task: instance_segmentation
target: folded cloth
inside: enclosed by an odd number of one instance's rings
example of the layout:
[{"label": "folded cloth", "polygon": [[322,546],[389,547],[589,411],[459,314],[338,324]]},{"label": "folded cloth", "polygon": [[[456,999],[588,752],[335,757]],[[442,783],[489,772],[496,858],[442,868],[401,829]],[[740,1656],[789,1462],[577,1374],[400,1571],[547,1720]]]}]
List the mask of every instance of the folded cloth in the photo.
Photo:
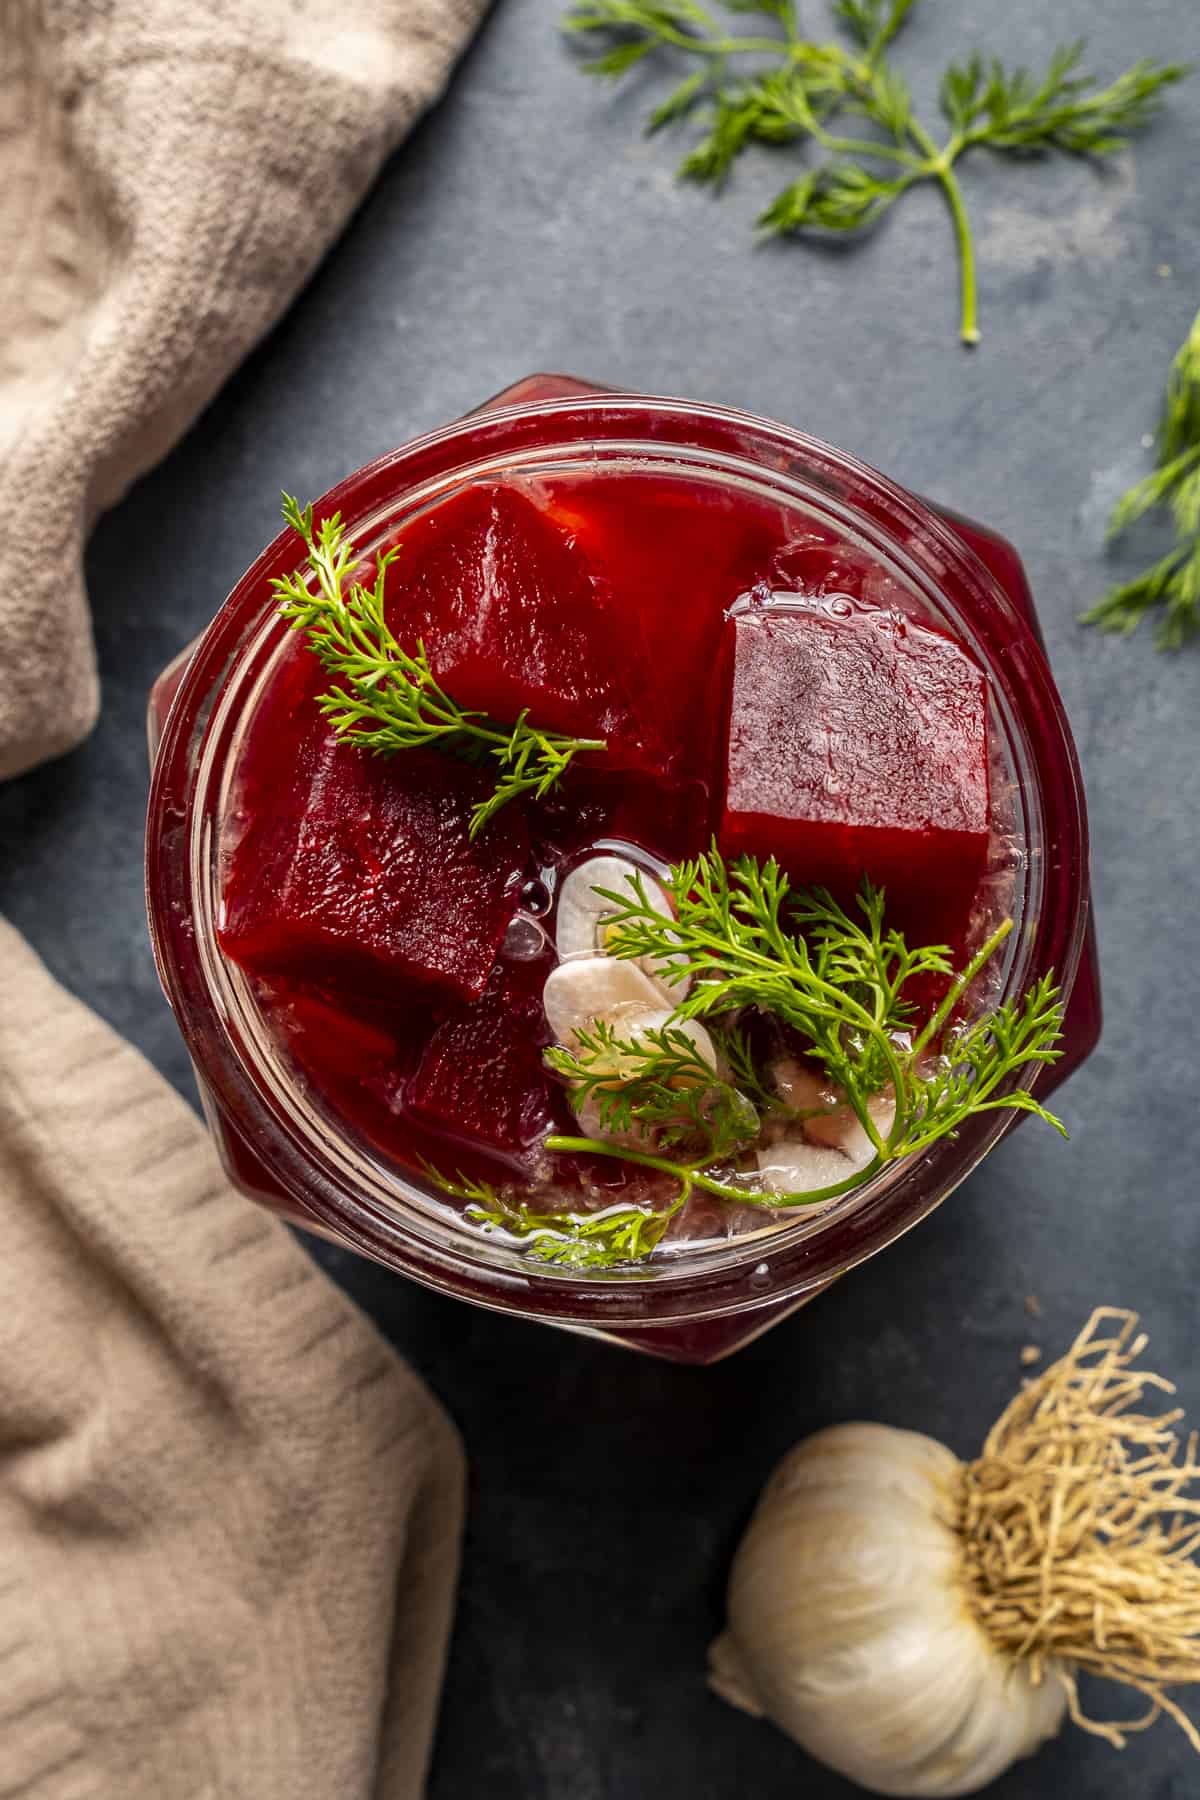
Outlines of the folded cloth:
[{"label": "folded cloth", "polygon": [[82,540],[92,519],[167,450],[295,294],[362,196],[382,161],[441,87],[487,0],[6,0],[0,2],[0,490],[20,529],[0,536],[0,778],[77,744],[94,723],[99,693],[81,566]]},{"label": "folded cloth", "polygon": [[462,1511],[462,1460],[455,1431],[422,1386],[277,1223],[232,1193],[195,1115],[131,1047],[56,984],[12,930],[0,922],[0,1635],[0,1794],[34,1800],[346,1800],[405,1800],[420,1793],[452,1606]]},{"label": "folded cloth", "polygon": [[[408,1800],[421,1792],[453,1601],[462,1510],[462,1453],[453,1428],[424,1389],[274,1221],[231,1194],[199,1121],[134,1052],[57,986],[13,931],[0,927],[0,1800]],[[80,561],[86,528],[182,431],[308,276],[389,151],[442,86],[484,0],[0,0],[0,486],[21,529],[0,537],[0,777],[74,746],[94,722],[98,689]]]}]

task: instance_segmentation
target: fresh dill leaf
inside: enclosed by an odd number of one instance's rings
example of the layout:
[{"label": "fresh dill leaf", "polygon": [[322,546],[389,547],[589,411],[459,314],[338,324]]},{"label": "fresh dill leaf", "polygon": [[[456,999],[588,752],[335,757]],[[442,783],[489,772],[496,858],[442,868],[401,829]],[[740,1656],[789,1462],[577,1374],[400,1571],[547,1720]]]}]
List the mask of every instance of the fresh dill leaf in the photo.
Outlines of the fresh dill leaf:
[{"label": "fresh dill leaf", "polygon": [[1181,650],[1200,630],[1200,542],[1176,548],[1142,574],[1114,587],[1099,603],[1083,615],[1083,621],[1115,635],[1130,635],[1148,613],[1162,613],[1155,641],[1158,648],[1167,652]]},{"label": "fresh dill leaf", "polygon": [[882,180],[860,165],[832,163],[809,172],[778,195],[756,221],[761,229],[773,234],[785,234],[807,226],[838,232],[859,231],[874,224],[909,185],[905,180]]},{"label": "fresh dill leaf", "polygon": [[[713,24],[711,16],[690,0],[583,0],[568,12],[563,21],[564,31],[577,34],[596,32],[616,41],[616,46],[639,46],[639,54],[665,47],[690,49],[705,54],[710,41]],[[583,65],[586,72],[608,74],[614,71],[602,66],[604,57]]]},{"label": "fresh dill leaf", "polygon": [[[955,1133],[973,1115],[1005,1110],[1033,1113],[1062,1132],[1062,1125],[1017,1079],[1057,1060],[1063,1009],[1052,975],[1041,978],[1019,1002],[1007,1001],[984,1017],[961,1023],[959,1012],[973,984],[1012,930],[1006,920],[957,973],[946,945],[912,946],[886,922],[884,893],[865,882],[853,915],[822,890],[793,891],[775,862],[745,857],[728,866],[714,845],[709,854],[674,866],[666,881],[674,912],[665,917],[635,874],[620,892],[595,891],[614,908],[607,921],[606,953],[631,960],[650,956],[684,992],[666,1024],[632,1032],[600,1019],[545,1052],[546,1065],[567,1082],[576,1111],[595,1113],[599,1135],[550,1135],[546,1150],[613,1157],[675,1182],[675,1198],[664,1209],[622,1203],[597,1212],[539,1211],[490,1183],[424,1166],[432,1185],[465,1203],[468,1220],[519,1241],[532,1258],[563,1267],[601,1271],[638,1263],[650,1255],[695,1190],[731,1204],[792,1211],[847,1194],[887,1166]],[[800,1037],[804,1056],[824,1069],[840,1103],[855,1114],[873,1150],[870,1160],[820,1190],[781,1193],[764,1188],[749,1156],[769,1115],[809,1116],[789,1106],[764,1078],[742,1020],[750,1014],[764,1015]],[[943,977],[945,996],[924,1022],[905,990],[915,978]],[[715,1069],[686,1022],[703,1018],[719,1066]]]},{"label": "fresh dill leaf", "polygon": [[903,145],[911,129],[913,116],[912,96],[905,80],[885,62],[881,62],[873,71],[870,84],[871,114],[877,122],[891,133],[897,144]]},{"label": "fresh dill leaf", "polygon": [[697,71],[682,81],[679,85],[651,114],[647,128],[648,133],[653,133],[686,117],[700,99],[704,89],[705,77],[703,71]]},{"label": "fresh dill leaf", "polygon": [[377,557],[373,585],[348,579],[358,559],[337,512],[314,525],[313,509],[284,494],[283,517],[305,543],[309,573],[272,578],[282,617],[307,636],[308,645],[324,669],[339,682],[317,700],[337,735],[359,749],[386,756],[417,747],[449,752],[474,764],[494,763],[495,791],[474,808],[470,828],[472,839],[511,800],[528,791],[541,797],[555,785],[578,752],[604,750],[604,740],[586,740],[538,730],[523,712],[512,727],[503,727],[480,712],[461,708],[436,681],[422,643],[411,653],[402,648],[385,620],[385,572],[400,552],[397,548]]},{"label": "fresh dill leaf", "polygon": [[1196,443],[1159,467],[1128,491],[1115,506],[1110,522],[1108,535],[1110,540],[1121,534],[1148,512],[1161,505],[1170,504],[1175,515],[1175,522],[1181,533],[1198,529],[1195,517],[1200,486],[1200,433]]},{"label": "fresh dill leaf", "polygon": [[898,931],[883,928],[884,894],[865,883],[859,902],[864,921],[855,920],[822,889],[795,894],[773,858],[762,864],[748,856],[728,866],[715,847],[705,856],[674,866],[668,884],[676,916],[668,920],[654,910],[639,878],[631,878],[625,894],[602,893],[615,907],[608,922],[607,953],[623,959],[660,956],[665,928],[674,947],[669,979],[678,983],[691,976],[692,988],[675,1010],[678,1018],[699,1018],[752,1006],[799,1030],[838,1085],[863,1087],[863,1103],[894,1074],[890,1037],[909,1028],[913,1011],[902,990],[918,975],[951,976],[952,966],[944,944],[910,948]]},{"label": "fresh dill leaf", "polygon": [[868,53],[877,55],[896,35],[915,5],[917,0],[834,0],[833,11],[835,18]]},{"label": "fresh dill leaf", "polygon": [[1066,1137],[1064,1125],[1023,1088],[998,1093],[1000,1086],[1014,1071],[1052,1064],[1062,1055],[1058,1045],[1062,1015],[1058,990],[1051,976],[1040,979],[1018,1005],[1009,1001],[966,1029],[948,1035],[933,1073],[909,1079],[909,1106],[904,1131],[888,1141],[892,1157],[913,1154],[952,1132],[971,1114],[1007,1108],[1032,1112]]},{"label": "fresh dill leaf", "polygon": [[977,53],[971,55],[964,64],[950,62],[941,79],[939,90],[939,103],[942,114],[958,136],[965,135],[974,121],[976,104],[983,73],[983,60]]},{"label": "fresh dill leaf", "polygon": [[758,13],[777,18],[787,26],[794,26],[796,13],[795,0],[723,0],[727,10],[745,13]]},{"label": "fresh dill leaf", "polygon": [[720,186],[739,153],[753,137],[759,108],[753,104],[743,106],[720,95],[715,101],[709,131],[682,162],[679,172],[682,177]]},{"label": "fresh dill leaf", "polygon": [[983,142],[993,149],[1025,152],[1055,149],[1078,155],[1106,155],[1120,149],[1128,137],[1148,124],[1159,107],[1163,88],[1186,72],[1175,65],[1164,68],[1147,60],[1139,61],[1107,87],[1096,91],[1091,77],[1078,72],[1085,46],[1081,40],[1056,51],[1040,79],[1020,67],[1008,70],[996,59],[986,63],[976,55],[960,68],[951,65],[942,88],[942,108],[964,147]]},{"label": "fresh dill leaf", "polygon": [[450,1178],[429,1162],[422,1163],[429,1181],[446,1195],[466,1202],[465,1217],[486,1231],[502,1232],[522,1242],[527,1255],[546,1264],[590,1271],[609,1269],[644,1260],[659,1245],[672,1218],[679,1212],[691,1191],[686,1183],[668,1206],[657,1210],[622,1204],[591,1213],[569,1211],[538,1213],[523,1202],[510,1199],[490,1183],[471,1179],[461,1172]]},{"label": "fresh dill leaf", "polygon": [[640,39],[633,39],[615,45],[598,57],[584,65],[586,72],[600,76],[619,77],[640,61],[655,48],[654,39],[647,37]]},{"label": "fresh dill leaf", "polygon": [[1156,469],[1125,494],[1113,510],[1109,532],[1111,540],[1157,507],[1170,509],[1177,542],[1169,553],[1134,579],[1114,587],[1083,619],[1109,632],[1128,635],[1148,612],[1162,612],[1156,643],[1164,650],[1178,650],[1200,630],[1200,312],[1172,364],[1159,432]]},{"label": "fresh dill leaf", "polygon": [[[726,13],[759,15],[774,29],[737,31],[695,0],[583,0],[563,18],[565,31],[610,47],[584,68],[613,76],[652,56],[674,64],[691,57],[698,65],[651,115],[649,129],[695,120],[703,133],[679,168],[682,177],[720,187],[749,145],[810,145],[828,159],[810,164],[758,214],[758,229],[777,236],[815,231],[868,231],[912,185],[932,180],[942,187],[954,230],[960,269],[960,336],[967,345],[978,341],[974,236],[955,166],[964,152],[981,147],[1025,157],[1052,151],[1095,157],[1113,155],[1154,118],[1165,89],[1188,73],[1187,66],[1141,60],[1103,87],[1081,69],[1082,43],[1056,49],[1040,76],[978,55],[949,65],[940,84],[940,105],[951,135],[940,145],[913,112],[911,93],[887,54],[918,0],[833,0],[832,12],[851,44],[817,42],[801,36],[793,0],[723,0]],[[839,116],[865,120],[877,135],[857,137],[834,128]]]},{"label": "fresh dill leaf", "polygon": [[722,1062],[729,1071],[730,1082],[736,1091],[755,1108],[761,1120],[772,1114],[800,1117],[805,1116],[787,1105],[776,1090],[764,1080],[747,1031],[735,1020],[722,1026],[710,1021],[708,1028]]},{"label": "fresh dill leaf", "polygon": [[1185,341],[1173,362],[1169,376],[1162,424],[1160,430],[1160,459],[1169,462],[1200,443],[1200,314],[1198,314]]}]

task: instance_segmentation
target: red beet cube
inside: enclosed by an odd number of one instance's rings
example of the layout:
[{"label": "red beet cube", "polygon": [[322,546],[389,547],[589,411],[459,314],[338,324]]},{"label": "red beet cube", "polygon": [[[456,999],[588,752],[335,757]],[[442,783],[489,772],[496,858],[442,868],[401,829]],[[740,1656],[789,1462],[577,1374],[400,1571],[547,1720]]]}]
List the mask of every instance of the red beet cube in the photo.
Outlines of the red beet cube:
[{"label": "red beet cube", "polygon": [[394,1071],[401,1057],[401,1046],[394,1032],[369,1016],[363,1016],[356,1005],[353,1012],[297,983],[293,986],[279,980],[270,986],[269,996],[274,1002],[293,1055],[301,1066],[322,1079],[359,1081],[368,1075]]},{"label": "red beet cube", "polygon": [[763,860],[773,853],[797,885],[826,885],[848,899],[865,874],[887,889],[903,920],[944,931],[968,909],[986,856],[989,830],[987,699],[984,673],[950,637],[885,612],[858,612],[842,618],[814,611],[759,608],[738,613],[729,621],[731,688],[720,848],[728,857],[745,851]]},{"label": "red beet cube", "polygon": [[520,808],[509,806],[472,843],[467,834],[473,805],[490,790],[490,779],[447,756],[417,751],[379,759],[334,738],[310,700],[279,744],[278,757],[256,769],[261,787],[243,797],[241,834],[228,854],[220,931],[222,947],[251,973],[298,972],[309,978],[378,991],[405,982],[469,998],[481,992],[516,904],[529,845]]},{"label": "red beet cube", "polygon": [[[663,747],[663,766],[678,778],[711,781],[713,750],[710,695],[720,647],[724,612],[745,592],[767,576],[785,530],[779,508],[683,478],[612,471],[574,481],[568,477],[550,484],[552,514],[609,589],[624,644],[645,644],[645,657],[629,664],[633,703],[644,737],[656,734]],[[637,681],[642,668],[648,668],[648,680]]]},{"label": "red beet cube", "polygon": [[560,1090],[542,1064],[542,1047],[550,1040],[540,998],[547,967],[541,960],[534,964],[498,964],[483,995],[476,1001],[456,1008],[436,1029],[406,1090],[406,1105],[422,1123],[473,1141],[501,1155],[523,1159],[551,1129],[571,1129]]},{"label": "red beet cube", "polygon": [[640,734],[631,707],[629,673],[641,654],[638,638],[619,640],[608,593],[548,516],[514,488],[482,484],[465,490],[403,529],[400,555],[388,575],[387,619],[402,645],[411,652],[421,639],[435,676],[457,703],[511,725],[527,710],[533,726],[574,736],[607,740],[611,758],[636,766],[656,758]]}]

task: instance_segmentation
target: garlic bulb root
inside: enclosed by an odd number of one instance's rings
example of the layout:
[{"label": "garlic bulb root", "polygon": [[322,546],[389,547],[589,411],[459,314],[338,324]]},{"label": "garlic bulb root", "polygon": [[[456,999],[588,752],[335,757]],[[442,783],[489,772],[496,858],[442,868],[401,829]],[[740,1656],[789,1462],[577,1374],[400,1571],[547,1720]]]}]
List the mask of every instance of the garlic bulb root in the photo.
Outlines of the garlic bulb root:
[{"label": "garlic bulb root", "polygon": [[[1067,1690],[1071,1718],[1121,1749],[1128,1733],[1147,1728],[1164,1712],[1176,1721],[1200,1753],[1200,1732],[1165,1688],[1200,1680],[1200,1497],[1185,1492],[1200,1476],[1196,1434],[1182,1446],[1175,1430],[1183,1416],[1180,1408],[1153,1415],[1135,1412],[1148,1388],[1171,1395],[1174,1386],[1159,1375],[1132,1367],[1148,1343],[1133,1313],[1104,1307],[1096,1311],[1067,1354],[1018,1394],[990,1432],[980,1457],[965,1470],[962,1529],[966,1550],[966,1579],[974,1611],[998,1647],[1025,1660],[1035,1672],[1054,1661]],[[1073,1671],[1083,1671],[1131,1687],[1151,1703],[1143,1717],[1118,1724],[1093,1721],[1080,1708]]]},{"label": "garlic bulb root", "polygon": [[[820,1432],[794,1449],[773,1474],[735,1559],[729,1587],[728,1629],[710,1651],[710,1682],[725,1699],[772,1719],[816,1756],[872,1791],[886,1795],[954,1796],[974,1793],[1058,1730],[1065,1715],[1116,1745],[1166,1712],[1200,1751],[1200,1734],[1165,1688],[1200,1679],[1200,1502],[1186,1491],[1200,1475],[1194,1436],[1180,1455],[1178,1410],[1148,1416],[1135,1410],[1147,1389],[1174,1391],[1161,1377],[1132,1367],[1146,1345],[1132,1313],[1100,1308],[1065,1356],[1019,1394],[994,1427],[979,1458],[965,1465],[933,1439],[879,1425],[847,1424]],[[1078,1670],[1131,1686],[1150,1703],[1144,1716],[1117,1725],[1086,1718],[1075,1687]]]}]

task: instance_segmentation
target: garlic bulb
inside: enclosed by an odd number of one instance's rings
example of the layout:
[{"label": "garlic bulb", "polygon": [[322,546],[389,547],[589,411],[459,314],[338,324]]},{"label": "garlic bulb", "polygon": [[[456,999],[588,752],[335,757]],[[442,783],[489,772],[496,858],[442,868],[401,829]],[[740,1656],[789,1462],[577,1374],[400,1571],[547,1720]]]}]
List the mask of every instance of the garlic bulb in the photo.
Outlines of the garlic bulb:
[{"label": "garlic bulb", "polygon": [[[1180,1413],[1142,1415],[1133,1410],[1147,1388],[1171,1390],[1160,1377],[1131,1367],[1145,1345],[1133,1314],[1100,1308],[1065,1356],[1019,1393],[989,1434],[980,1457],[966,1465],[929,1437],[868,1423],[839,1425],[818,1433],[790,1453],[772,1475],[735,1559],[728,1595],[728,1627],[710,1651],[710,1682],[724,1699],[773,1720],[814,1755],[873,1792],[900,1797],[973,1794],[1059,1729],[1064,1716],[1117,1746],[1166,1712],[1200,1752],[1200,1733],[1166,1689],[1200,1677],[1200,1501],[1186,1492],[1200,1474],[1195,1442],[1183,1448],[1175,1430]],[[1119,1725],[1091,1720],[1081,1710],[1076,1681],[1079,1670],[1128,1685],[1151,1703],[1143,1716]]]},{"label": "garlic bulb", "polygon": [[879,1795],[949,1796],[973,1793],[1058,1730],[1067,1703],[1063,1687],[1050,1680],[1035,1685],[1026,1669],[1000,1656],[965,1604],[961,1582],[962,1544],[954,1524],[960,1463],[930,1437],[870,1424],[849,1424],[818,1433],[789,1454],[773,1474],[736,1559],[729,1587],[729,1629],[711,1650],[711,1683],[724,1697],[750,1711],[769,1715],[816,1757]]}]

